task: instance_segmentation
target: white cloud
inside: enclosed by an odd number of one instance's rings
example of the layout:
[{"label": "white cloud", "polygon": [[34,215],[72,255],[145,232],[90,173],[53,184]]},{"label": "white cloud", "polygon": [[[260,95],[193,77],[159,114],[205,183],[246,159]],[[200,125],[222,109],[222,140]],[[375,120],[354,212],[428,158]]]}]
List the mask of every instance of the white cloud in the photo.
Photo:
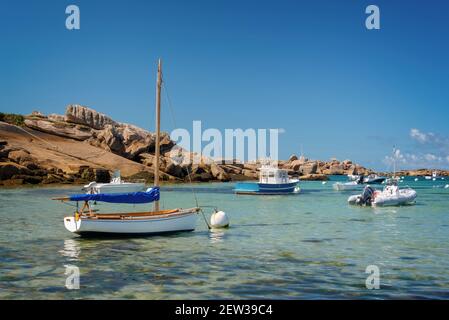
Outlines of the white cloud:
[{"label": "white cloud", "polygon": [[415,128],[412,128],[410,131],[410,135],[412,139],[416,140],[421,143],[426,143],[428,140],[428,135]]},{"label": "white cloud", "polygon": [[398,148],[392,156],[386,156],[383,161],[387,166],[392,167],[395,162],[396,166],[404,169],[407,168],[433,168],[440,167],[444,164],[444,160],[448,160],[446,161],[449,162],[449,155],[445,159],[443,156],[439,156],[432,153],[421,154],[409,153],[402,153]]},{"label": "white cloud", "polygon": [[440,135],[430,132],[423,132],[416,128],[411,128],[409,135],[412,140],[416,142],[414,145],[410,145],[407,151],[396,149],[392,155],[389,155],[384,158],[383,162],[391,169],[395,162],[397,168],[406,169],[429,168],[449,168],[449,136]]},{"label": "white cloud", "polygon": [[449,151],[449,137],[435,134],[431,132],[423,132],[413,127],[410,131],[410,137],[421,145],[425,145],[428,148],[432,148],[437,149],[445,154]]},{"label": "white cloud", "polygon": [[424,159],[426,159],[428,161],[435,161],[439,158],[438,157],[432,154],[428,154],[430,153],[424,155]]}]

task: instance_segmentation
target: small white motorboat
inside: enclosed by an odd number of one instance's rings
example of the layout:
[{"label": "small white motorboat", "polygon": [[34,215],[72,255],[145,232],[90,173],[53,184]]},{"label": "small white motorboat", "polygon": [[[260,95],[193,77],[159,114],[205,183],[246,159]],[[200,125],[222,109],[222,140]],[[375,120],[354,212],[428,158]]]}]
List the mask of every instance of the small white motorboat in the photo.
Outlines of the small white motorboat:
[{"label": "small white motorboat", "polygon": [[349,182],[337,182],[333,184],[334,191],[335,190],[340,191],[344,191],[357,190],[362,189],[364,185],[369,184],[383,184],[386,179],[386,177],[379,176],[375,174],[372,174],[366,177],[363,175],[348,175]]},{"label": "small white motorboat", "polygon": [[333,189],[337,191],[349,191],[362,189],[363,185],[364,184],[361,184],[356,181],[349,181],[351,182],[347,182],[341,183],[343,182],[337,182],[333,184]]},{"label": "small white motorboat", "polygon": [[347,176],[349,181],[354,181],[358,180],[360,176],[359,175],[349,174]]},{"label": "small white motorboat", "polygon": [[131,183],[133,182],[125,182],[121,180],[120,170],[115,171],[110,183],[102,183],[92,182],[84,186],[82,190],[87,191],[85,192],[89,194],[112,193],[129,193],[143,191],[145,187],[145,183],[143,182]]},{"label": "small white motorboat", "polygon": [[[347,182],[337,182],[333,184],[333,189],[337,191],[345,191],[358,190],[362,188],[363,186],[364,181],[365,177],[362,175],[358,175],[356,180],[354,180]],[[354,176],[352,175],[347,177],[351,180]]]},{"label": "small white motorboat", "polygon": [[348,203],[352,205],[369,206],[375,207],[382,206],[390,206],[409,205],[414,204],[416,199],[417,195],[416,191],[409,187],[404,188],[400,189],[398,186],[396,181],[389,181],[382,191],[376,190],[369,186],[366,186],[363,191],[362,194],[350,196],[348,199]]},{"label": "small white motorboat", "polygon": [[431,180],[435,181],[437,179],[438,175],[437,171],[433,171],[431,176],[425,176],[426,181],[427,180]]}]

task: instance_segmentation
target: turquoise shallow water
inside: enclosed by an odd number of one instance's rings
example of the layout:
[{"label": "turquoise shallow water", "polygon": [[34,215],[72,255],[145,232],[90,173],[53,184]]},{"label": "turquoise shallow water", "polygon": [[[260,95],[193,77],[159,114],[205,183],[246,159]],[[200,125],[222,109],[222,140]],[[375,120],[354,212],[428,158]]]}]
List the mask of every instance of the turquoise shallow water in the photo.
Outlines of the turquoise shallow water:
[{"label": "turquoise shallow water", "polygon": [[[233,184],[203,184],[164,187],[162,193],[164,207],[186,207],[194,205],[191,188],[195,189],[201,205],[215,205],[227,212],[231,219],[231,229],[209,232],[200,218],[195,231],[176,235],[129,239],[83,239],[69,233],[63,226],[62,217],[72,212],[72,207],[48,199],[76,191],[79,187],[6,189],[0,190],[0,299],[98,299],[103,298],[126,299],[206,299],[241,298],[318,299],[449,298],[449,189],[443,189],[449,181],[410,181],[405,182],[418,191],[417,205],[413,206],[375,209],[347,206],[346,199],[351,193],[340,193],[332,190],[331,182],[324,185],[319,182],[302,182],[302,194],[289,196],[235,196],[232,191]],[[368,265],[377,265],[380,271],[380,290],[368,290],[365,286],[366,275],[365,270]],[[68,290],[65,286],[67,265],[79,267],[80,273],[80,290]],[[142,209],[131,206],[132,211]],[[109,209],[101,204],[100,209]]]}]

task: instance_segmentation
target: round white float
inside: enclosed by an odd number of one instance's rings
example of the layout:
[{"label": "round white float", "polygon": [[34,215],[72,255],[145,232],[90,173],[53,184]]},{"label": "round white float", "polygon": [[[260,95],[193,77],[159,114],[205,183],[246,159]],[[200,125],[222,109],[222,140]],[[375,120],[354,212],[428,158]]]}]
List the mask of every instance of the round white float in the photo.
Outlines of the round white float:
[{"label": "round white float", "polygon": [[229,220],[225,212],[221,211],[215,211],[211,216],[210,220],[210,224],[212,228],[225,228],[229,227]]}]

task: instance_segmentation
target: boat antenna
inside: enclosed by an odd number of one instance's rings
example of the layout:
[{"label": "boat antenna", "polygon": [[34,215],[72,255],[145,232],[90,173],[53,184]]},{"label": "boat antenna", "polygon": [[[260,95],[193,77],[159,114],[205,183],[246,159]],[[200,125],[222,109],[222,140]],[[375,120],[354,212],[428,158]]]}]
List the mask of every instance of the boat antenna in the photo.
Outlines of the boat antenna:
[{"label": "boat antenna", "polygon": [[396,174],[396,148],[397,147],[393,146],[393,179],[395,178]]},{"label": "boat antenna", "polygon": [[[162,75],[162,61],[159,57],[158,64],[157,78],[156,87],[156,124],[155,128],[156,132],[155,151],[154,166],[154,187],[159,187],[159,164],[160,158],[159,160],[160,154],[160,109],[161,97]],[[159,211],[160,207],[158,199],[154,203],[154,211]]]}]

